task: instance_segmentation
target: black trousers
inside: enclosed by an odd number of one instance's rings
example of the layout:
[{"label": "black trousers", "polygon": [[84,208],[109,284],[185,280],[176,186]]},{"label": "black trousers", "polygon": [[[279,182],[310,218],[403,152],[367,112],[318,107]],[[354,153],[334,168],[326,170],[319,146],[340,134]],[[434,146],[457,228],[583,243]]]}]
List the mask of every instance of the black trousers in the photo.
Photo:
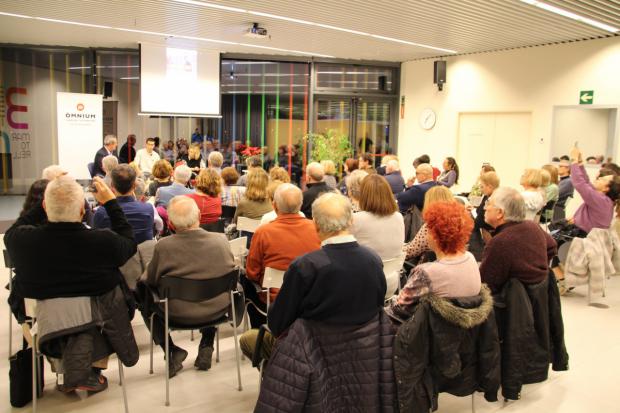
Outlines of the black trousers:
[{"label": "black trousers", "polygon": [[[160,313],[159,308],[155,309],[149,308],[150,309],[140,311],[146,325],[150,330],[150,317],[154,312],[153,321],[153,329],[152,334],[154,343],[160,346],[165,352],[165,328],[164,317]],[[216,327],[206,327],[208,328],[199,329],[202,335],[199,348],[209,347],[213,347],[216,331]],[[174,344],[170,335],[168,335],[169,349],[172,350],[180,348]]]},{"label": "black trousers", "polygon": [[[254,284],[244,276],[240,276],[240,281],[242,285],[244,290],[245,298],[249,300],[253,303],[259,308],[263,311],[266,311],[266,304],[261,301],[257,292]],[[251,327],[257,329],[267,321],[265,316],[256,310],[255,306],[249,305],[247,309]]]}]

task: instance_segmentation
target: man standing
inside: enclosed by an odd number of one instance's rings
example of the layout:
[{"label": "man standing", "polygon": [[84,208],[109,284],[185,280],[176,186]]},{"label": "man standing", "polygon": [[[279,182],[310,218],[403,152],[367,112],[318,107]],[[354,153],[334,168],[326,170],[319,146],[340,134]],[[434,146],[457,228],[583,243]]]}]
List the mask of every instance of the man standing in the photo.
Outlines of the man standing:
[{"label": "man standing", "polygon": [[159,154],[154,150],[155,146],[155,138],[147,138],[145,148],[141,149],[137,151],[135,161],[138,166],[146,178],[150,177],[153,166],[156,162],[160,160]]},{"label": "man standing", "polygon": [[[133,194],[136,181],[136,172],[132,167],[126,164],[121,164],[112,170],[111,174],[112,178],[112,189],[117,197],[117,200],[133,230],[135,240],[139,244],[144,241],[153,239],[154,231],[154,212],[153,208],[150,204],[137,201]],[[111,221],[106,209],[99,207],[95,213],[93,223],[95,228],[111,228]]]},{"label": "man standing", "polygon": [[420,212],[423,210],[425,193],[433,186],[437,185],[433,178],[433,168],[428,164],[419,164],[416,169],[416,179],[419,184],[411,186],[403,192],[399,193],[396,197],[400,212],[404,214],[413,206],[416,206]]},{"label": "man standing", "polygon": [[128,134],[126,143],[121,147],[119,154],[119,163],[129,163],[135,160],[136,152],[134,147],[136,142],[136,136],[133,134]]},{"label": "man standing", "polygon": [[568,198],[573,196],[574,189],[570,175],[570,164],[569,160],[561,160],[558,166],[558,174],[560,178],[559,187],[559,196],[555,207],[553,220],[555,221],[565,218],[565,209]]},{"label": "man standing", "polygon": [[94,161],[94,165],[93,176],[98,176],[102,177],[106,175],[106,172],[103,170],[102,163],[103,158],[109,155],[116,155],[115,151],[117,147],[117,140],[116,136],[112,135],[106,135],[104,139],[104,143],[103,147],[98,150],[95,156]]},{"label": "man standing", "polygon": [[556,254],[557,250],[555,241],[533,221],[525,220],[525,204],[522,196],[514,188],[500,187],[493,194],[486,203],[485,210],[485,221],[495,229],[493,238],[488,242],[484,251],[480,271],[482,279],[490,288],[493,293],[499,293],[509,278],[516,278],[526,284],[535,284],[541,282],[547,278],[549,269],[549,262]]},{"label": "man standing", "polygon": [[197,127],[191,137],[191,144],[201,144],[202,146],[203,141],[203,137],[200,133],[198,128]]},{"label": "man standing", "polygon": [[308,219],[312,219],[312,203],[323,193],[331,191],[331,188],[323,181],[324,175],[324,168],[319,162],[312,162],[306,166],[306,176],[307,188],[303,195],[303,201],[301,210]]}]

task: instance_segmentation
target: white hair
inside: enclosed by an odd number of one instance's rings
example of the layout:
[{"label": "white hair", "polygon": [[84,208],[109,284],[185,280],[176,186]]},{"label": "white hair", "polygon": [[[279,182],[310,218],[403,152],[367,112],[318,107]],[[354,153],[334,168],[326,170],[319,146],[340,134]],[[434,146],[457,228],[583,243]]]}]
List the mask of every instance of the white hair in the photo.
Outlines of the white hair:
[{"label": "white hair", "polygon": [[50,181],[58,177],[67,173],[63,168],[58,165],[51,165],[43,169],[42,174],[42,179],[46,179]]},{"label": "white hair", "polygon": [[318,182],[322,181],[325,174],[324,169],[324,168],[320,163],[316,162],[312,162],[307,165],[306,170],[306,174],[310,176],[313,180]]},{"label": "white hair", "polygon": [[521,222],[525,220],[525,203],[521,194],[515,189],[508,187],[498,187],[493,193],[491,197],[495,206],[498,208],[503,210],[505,221],[514,222]]},{"label": "white hair", "polygon": [[329,192],[323,194],[312,203],[312,211],[313,219],[318,227],[319,231],[324,234],[336,233],[348,229],[352,221],[352,207],[348,198],[338,193],[333,192]]},{"label": "white hair", "polygon": [[167,212],[170,220],[177,231],[181,231],[186,230],[200,222],[200,211],[196,203],[193,199],[183,195],[179,195],[172,198],[168,206]]},{"label": "white hair", "polygon": [[175,181],[180,182],[178,183],[186,184],[190,179],[192,173],[191,169],[188,166],[184,165],[180,165],[175,168],[174,173],[174,177]]},{"label": "white hair", "polygon": [[393,160],[389,160],[386,165],[386,173],[390,173],[395,171],[399,171],[400,170],[399,163],[397,160],[391,159]]},{"label": "white hair", "polygon": [[280,184],[274,193],[274,201],[279,212],[286,214],[295,214],[299,212],[301,208],[303,200],[303,195],[301,190],[295,185],[288,183]]},{"label": "white hair", "polygon": [[216,151],[209,153],[208,160],[208,165],[211,167],[215,168],[219,168],[222,166],[223,162],[223,156],[220,152]]},{"label": "white hair", "polygon": [[117,142],[117,138],[115,135],[109,134],[104,137],[104,146],[107,146],[113,144]]},{"label": "white hair", "polygon": [[110,173],[119,163],[117,157],[111,154],[106,156],[102,159],[102,167],[106,174]]},{"label": "white hair", "polygon": [[66,175],[55,178],[47,185],[44,196],[45,208],[47,216],[49,222],[80,222],[82,217],[82,209],[84,205],[84,196],[82,188],[74,179]]},{"label": "white hair", "polygon": [[361,194],[361,187],[362,181],[369,175],[366,171],[361,169],[357,169],[352,172],[346,179],[346,183],[348,194],[356,199],[359,199]]}]

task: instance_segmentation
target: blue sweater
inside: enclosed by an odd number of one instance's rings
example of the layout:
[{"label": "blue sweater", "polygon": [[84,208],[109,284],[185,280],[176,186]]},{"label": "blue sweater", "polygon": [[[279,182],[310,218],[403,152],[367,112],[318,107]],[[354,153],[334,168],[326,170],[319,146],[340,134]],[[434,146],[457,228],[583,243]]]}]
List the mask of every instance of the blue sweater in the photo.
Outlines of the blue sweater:
[{"label": "blue sweater", "polygon": [[[135,240],[139,244],[147,240],[153,239],[154,217],[154,211],[152,206],[146,203],[139,202],[132,196],[120,196],[116,198],[120,206],[124,213],[127,220],[132,228]],[[93,222],[94,228],[111,228],[110,220],[105,208],[99,207],[95,213]]]},{"label": "blue sweater", "polygon": [[417,206],[420,211],[422,211],[424,204],[424,200],[425,194],[429,189],[438,184],[434,181],[429,181],[412,186],[403,192],[397,194],[396,198],[399,208],[400,212],[404,214],[413,206]]}]

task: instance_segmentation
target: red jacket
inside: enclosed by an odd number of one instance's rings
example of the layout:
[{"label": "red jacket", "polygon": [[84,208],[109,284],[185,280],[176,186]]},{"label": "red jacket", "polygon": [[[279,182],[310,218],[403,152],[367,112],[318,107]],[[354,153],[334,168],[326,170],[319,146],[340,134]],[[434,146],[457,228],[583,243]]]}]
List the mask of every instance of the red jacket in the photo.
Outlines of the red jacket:
[{"label": "red jacket", "polygon": [[[297,214],[281,214],[274,221],[260,226],[253,235],[249,252],[246,262],[246,274],[247,278],[262,285],[265,267],[281,270],[286,270],[292,261],[297,257],[320,248],[320,241],[313,222]],[[279,289],[271,289],[270,301],[275,300]],[[261,300],[266,301],[266,297],[262,293]]]}]

